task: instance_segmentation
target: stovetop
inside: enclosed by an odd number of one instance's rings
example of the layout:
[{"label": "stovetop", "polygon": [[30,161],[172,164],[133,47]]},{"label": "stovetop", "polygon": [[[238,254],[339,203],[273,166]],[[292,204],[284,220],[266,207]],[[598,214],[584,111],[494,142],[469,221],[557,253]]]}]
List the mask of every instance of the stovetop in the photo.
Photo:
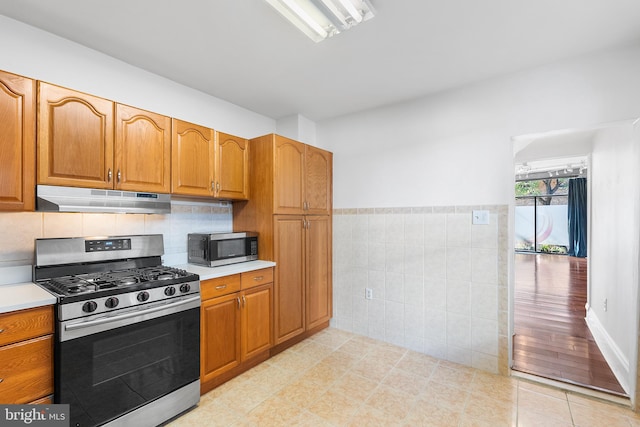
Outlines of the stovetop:
[{"label": "stovetop", "polygon": [[71,296],[83,294],[101,292],[107,290],[116,290],[108,293],[122,293],[144,288],[150,288],[173,284],[190,280],[194,280],[193,274],[181,269],[161,265],[157,266],[101,272],[55,277],[41,283],[49,289],[62,296]]}]

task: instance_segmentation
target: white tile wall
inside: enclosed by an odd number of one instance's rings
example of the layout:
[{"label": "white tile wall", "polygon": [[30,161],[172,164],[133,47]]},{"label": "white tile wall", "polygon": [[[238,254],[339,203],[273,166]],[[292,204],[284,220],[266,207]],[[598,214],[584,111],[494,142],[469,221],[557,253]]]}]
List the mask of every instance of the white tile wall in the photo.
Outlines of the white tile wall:
[{"label": "white tile wall", "polygon": [[0,213],[0,228],[4,237],[0,240],[0,285],[13,283],[17,280],[15,274],[2,274],[16,271],[17,266],[29,266],[29,268],[20,268],[19,271],[29,272],[28,277],[18,279],[30,281],[30,267],[33,263],[34,243],[35,238],[67,237],[134,234],[164,234],[165,255],[170,256],[183,255],[186,262],[187,242],[187,234],[191,232],[227,232],[232,230],[232,205],[226,202],[210,203],[180,201],[172,203],[172,213],[167,215],[113,214],[95,214],[36,212],[22,213]]},{"label": "white tile wall", "polygon": [[[507,206],[463,206],[459,207],[358,209],[338,209],[334,211],[334,279],[334,316],[332,326],[410,348],[414,350],[496,373],[507,370],[506,326],[507,270],[506,264]],[[472,225],[471,210],[482,208],[490,211],[490,225]],[[373,300],[365,299],[365,288],[373,289]]]}]

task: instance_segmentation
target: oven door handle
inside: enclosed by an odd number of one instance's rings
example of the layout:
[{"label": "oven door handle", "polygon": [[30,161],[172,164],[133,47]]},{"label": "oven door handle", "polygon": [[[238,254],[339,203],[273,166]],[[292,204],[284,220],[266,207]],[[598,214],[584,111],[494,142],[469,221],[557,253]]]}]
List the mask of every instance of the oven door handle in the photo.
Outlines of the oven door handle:
[{"label": "oven door handle", "polygon": [[[195,302],[200,302],[200,296],[199,296],[155,307],[110,317],[102,318],[73,324],[65,325],[65,330],[69,331],[87,328],[114,322],[131,318],[145,315],[189,304]],[[179,309],[174,312],[180,311]]]}]

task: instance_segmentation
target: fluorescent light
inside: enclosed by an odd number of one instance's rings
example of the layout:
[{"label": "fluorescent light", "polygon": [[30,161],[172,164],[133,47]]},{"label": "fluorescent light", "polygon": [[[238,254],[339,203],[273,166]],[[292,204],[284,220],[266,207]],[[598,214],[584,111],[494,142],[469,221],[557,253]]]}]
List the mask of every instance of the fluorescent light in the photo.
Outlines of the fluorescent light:
[{"label": "fluorescent light", "polygon": [[265,0],[283,16],[296,26],[301,31],[314,41],[318,42],[348,29],[374,16],[374,11],[368,0]]}]

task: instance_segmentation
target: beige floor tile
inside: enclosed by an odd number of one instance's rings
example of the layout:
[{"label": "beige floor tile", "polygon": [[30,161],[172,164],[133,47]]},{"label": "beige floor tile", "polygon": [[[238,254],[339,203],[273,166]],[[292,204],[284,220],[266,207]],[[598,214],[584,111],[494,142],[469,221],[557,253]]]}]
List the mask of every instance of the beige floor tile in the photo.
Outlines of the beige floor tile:
[{"label": "beige floor tile", "polygon": [[322,359],[321,363],[330,363],[336,366],[342,367],[348,369],[352,367],[357,362],[362,359],[362,357],[349,353],[342,351],[338,350],[331,353]]},{"label": "beige floor tile", "polygon": [[347,370],[341,367],[336,366],[329,363],[319,363],[305,372],[301,377],[301,379],[311,381],[315,383],[320,387],[327,388],[345,374]]},{"label": "beige floor tile", "polygon": [[486,396],[482,396],[471,394],[467,400],[463,413],[465,418],[482,421],[492,422],[498,425],[510,425],[515,423],[517,418],[517,405],[511,402],[507,402]]},{"label": "beige floor tile", "polygon": [[271,397],[263,402],[247,414],[248,421],[258,426],[270,427],[268,426],[279,427],[288,425],[294,420],[298,418],[302,413],[302,409],[290,404],[287,402],[277,397]]},{"label": "beige floor tile", "polygon": [[[482,419],[475,419],[466,415],[463,415],[460,420],[459,427],[512,427],[516,426],[516,420],[502,421]],[[535,427],[547,427],[542,424],[539,424]]]},{"label": "beige floor tile", "polygon": [[489,396],[495,399],[499,399],[510,402],[515,403],[518,397],[518,381],[512,378],[488,373],[477,372],[471,383],[470,390],[472,394],[476,394]]},{"label": "beige floor tile", "polygon": [[428,355],[412,351],[407,351],[400,361],[396,364],[396,368],[409,372],[414,375],[418,375],[424,377],[430,377],[438,364],[438,359]]},{"label": "beige floor tile", "polygon": [[536,384],[529,381],[519,380],[518,385],[519,389],[522,389],[536,392],[541,394],[545,394],[553,397],[560,398],[568,398],[568,393],[563,390],[557,389],[557,388],[541,384]]},{"label": "beige floor tile", "polygon": [[312,381],[299,379],[294,382],[286,386],[277,393],[277,397],[278,397],[292,404],[297,405],[302,408],[306,408],[318,400],[319,397],[326,392],[326,388],[320,386]]},{"label": "beige floor tile", "polygon": [[572,423],[572,417],[569,408],[569,404],[566,397],[560,398],[554,397],[525,389],[520,389],[518,392],[518,397],[517,404],[518,410],[527,410],[531,412],[535,412],[543,408],[546,415],[551,418],[563,421],[567,423]]},{"label": "beige floor tile", "polygon": [[618,408],[602,407],[600,402],[592,402],[585,405],[571,402],[569,403],[574,425],[580,427],[604,426],[609,427],[628,427],[631,425],[628,416],[618,410]]},{"label": "beige floor tile", "polygon": [[351,419],[357,410],[362,404],[362,402],[345,396],[330,390],[319,397],[318,401],[311,405],[307,410],[328,421],[338,425],[344,425]]},{"label": "beige floor tile", "polygon": [[372,395],[379,383],[370,379],[361,376],[352,372],[347,373],[332,385],[332,390],[357,400],[364,401]]},{"label": "beige floor tile", "polygon": [[414,396],[419,395],[426,387],[429,381],[427,378],[417,375],[395,368],[383,379],[383,384],[398,390],[400,390]]},{"label": "beige floor tile", "polygon": [[352,338],[352,339],[346,342],[337,349],[345,352],[352,354],[361,358],[365,357],[375,346],[375,342],[362,341],[356,338]]},{"label": "beige floor tile", "polygon": [[398,427],[404,425],[404,420],[387,413],[376,410],[366,405],[361,407],[360,407],[352,418],[346,425],[349,427]]},{"label": "beige floor tile", "polygon": [[305,356],[289,349],[269,359],[269,363],[283,370],[287,370],[299,374],[315,365],[318,361]]},{"label": "beige floor tile", "polygon": [[435,382],[430,381],[422,393],[418,397],[418,404],[426,403],[430,405],[435,405],[439,407],[445,408],[454,412],[462,412],[463,409],[470,394],[469,391]]},{"label": "beige floor tile", "polygon": [[313,360],[317,361],[321,360],[334,351],[331,347],[312,341],[305,341],[297,345],[305,343],[305,345],[296,348],[294,351]]},{"label": "beige floor tile", "polygon": [[540,408],[536,409],[528,409],[519,407],[518,412],[517,427],[538,427],[542,426],[547,427],[572,427],[573,424],[570,419],[569,421],[552,417],[545,414],[541,414]]},{"label": "beige floor tile", "polygon": [[263,384],[253,382],[249,380],[233,388],[216,399],[216,402],[224,405],[240,414],[246,414],[265,400],[272,395],[272,391],[267,389]]},{"label": "beige floor tile", "polygon": [[333,350],[337,349],[356,335],[347,332],[329,328],[324,330],[313,336],[309,339],[315,342],[329,347]]},{"label": "beige floor tile", "polygon": [[407,351],[406,349],[402,349],[398,347],[387,344],[388,345],[379,345],[372,348],[367,357],[373,357],[381,361],[390,365],[394,365],[400,361],[406,353]]},{"label": "beige floor tile", "polygon": [[443,384],[466,389],[470,387],[474,376],[474,372],[456,367],[439,364],[435,369],[430,378],[431,381],[438,382]]},{"label": "beige floor tile", "polygon": [[372,408],[386,413],[392,415],[397,418],[405,418],[414,405],[416,398],[412,395],[403,391],[398,390],[385,385],[380,385],[366,401],[366,405]]},{"label": "beige floor tile", "polygon": [[370,356],[366,356],[351,368],[351,371],[365,377],[377,382],[382,381],[387,374],[393,369],[393,365],[389,364]]},{"label": "beige floor tile", "polygon": [[295,426],[296,427],[335,427],[335,425],[327,420],[324,419],[319,416],[308,411],[304,410],[300,416],[296,419],[292,420],[288,423],[287,427]]},{"label": "beige floor tile", "polygon": [[404,419],[404,426],[432,426],[437,427],[458,426],[461,418],[461,412],[452,410],[429,402],[418,402],[410,411]]}]

